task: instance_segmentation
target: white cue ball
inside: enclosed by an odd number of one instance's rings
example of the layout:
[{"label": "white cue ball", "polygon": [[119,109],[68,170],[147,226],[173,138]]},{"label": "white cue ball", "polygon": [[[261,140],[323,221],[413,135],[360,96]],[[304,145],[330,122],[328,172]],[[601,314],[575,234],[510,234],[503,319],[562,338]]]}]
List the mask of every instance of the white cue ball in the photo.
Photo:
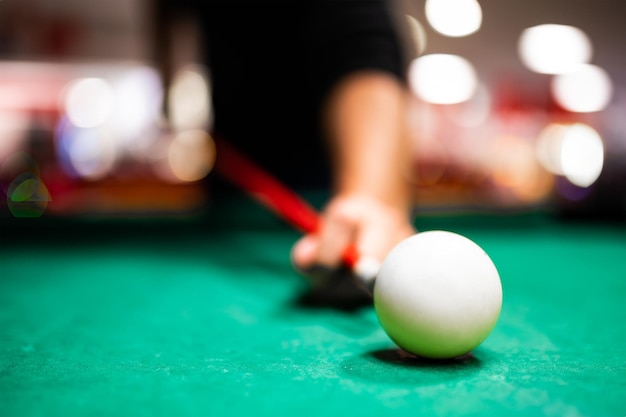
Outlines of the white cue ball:
[{"label": "white cue ball", "polygon": [[418,356],[437,359],[448,359],[467,354],[484,341],[493,329],[499,317],[502,305],[502,287],[499,274],[493,262],[481,247],[468,238],[452,232],[435,230],[418,233],[400,242],[383,261],[374,286],[374,306],[382,328],[399,347]]}]

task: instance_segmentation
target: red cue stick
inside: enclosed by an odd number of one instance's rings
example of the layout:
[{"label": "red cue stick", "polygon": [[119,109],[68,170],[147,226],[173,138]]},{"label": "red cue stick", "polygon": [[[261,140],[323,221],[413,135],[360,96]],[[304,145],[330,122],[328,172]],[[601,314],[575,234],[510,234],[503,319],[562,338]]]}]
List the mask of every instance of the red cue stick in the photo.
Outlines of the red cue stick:
[{"label": "red cue stick", "polygon": [[[215,138],[216,148],[216,157],[215,168],[217,172],[245,191],[256,200],[303,233],[315,233],[319,230],[320,215],[314,208],[292,190],[255,164],[226,141]],[[343,263],[352,270],[360,258],[354,246],[349,246],[343,255]]]}]

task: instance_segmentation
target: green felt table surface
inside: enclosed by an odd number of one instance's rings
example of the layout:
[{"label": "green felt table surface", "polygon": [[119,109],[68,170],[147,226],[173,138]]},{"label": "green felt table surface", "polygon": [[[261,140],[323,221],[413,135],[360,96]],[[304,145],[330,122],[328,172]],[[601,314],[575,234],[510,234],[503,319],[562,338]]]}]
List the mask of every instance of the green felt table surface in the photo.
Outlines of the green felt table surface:
[{"label": "green felt table surface", "polygon": [[290,265],[289,250],[299,234],[246,199],[201,221],[176,220],[143,222],[26,220],[2,222],[0,253],[0,416],[468,416],[626,416],[626,230],[623,225],[562,222],[548,214],[450,216],[438,215],[416,216],[419,230],[448,229],[468,236],[489,252],[501,275],[504,293],[503,310],[494,331],[468,358],[442,362],[423,361],[399,350],[381,329],[371,304],[351,309],[305,302],[310,284]]}]

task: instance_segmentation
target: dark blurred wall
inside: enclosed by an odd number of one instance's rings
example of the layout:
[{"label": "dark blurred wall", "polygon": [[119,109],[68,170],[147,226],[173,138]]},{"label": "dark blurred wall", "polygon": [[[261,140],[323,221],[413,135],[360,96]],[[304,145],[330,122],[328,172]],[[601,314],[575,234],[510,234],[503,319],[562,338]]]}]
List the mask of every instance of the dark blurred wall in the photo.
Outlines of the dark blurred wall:
[{"label": "dark blurred wall", "polygon": [[0,59],[9,60],[56,60],[79,59],[106,59],[143,60],[149,56],[150,43],[147,36],[150,25],[147,0],[15,0],[2,0],[0,4]]}]

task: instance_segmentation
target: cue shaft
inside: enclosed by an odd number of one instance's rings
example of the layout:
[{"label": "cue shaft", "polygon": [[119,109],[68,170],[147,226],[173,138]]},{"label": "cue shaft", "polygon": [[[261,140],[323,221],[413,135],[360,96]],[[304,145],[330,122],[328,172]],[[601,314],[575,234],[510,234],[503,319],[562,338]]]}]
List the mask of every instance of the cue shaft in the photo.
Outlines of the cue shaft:
[{"label": "cue shaft", "polygon": [[[219,138],[214,138],[216,145],[216,157],[215,168],[218,173],[245,191],[256,200],[303,233],[314,233],[318,231],[321,220],[319,213],[307,202],[281,182],[253,162],[230,144]],[[343,264],[352,270],[362,283],[371,289],[379,266],[375,260],[362,258],[353,244],[345,250],[342,258]]]},{"label": "cue shaft", "polygon": [[316,210],[298,195],[250,160],[226,141],[216,138],[216,156],[215,169],[223,176],[248,193],[249,195],[303,233],[315,233],[318,229],[320,221],[319,215]]}]

